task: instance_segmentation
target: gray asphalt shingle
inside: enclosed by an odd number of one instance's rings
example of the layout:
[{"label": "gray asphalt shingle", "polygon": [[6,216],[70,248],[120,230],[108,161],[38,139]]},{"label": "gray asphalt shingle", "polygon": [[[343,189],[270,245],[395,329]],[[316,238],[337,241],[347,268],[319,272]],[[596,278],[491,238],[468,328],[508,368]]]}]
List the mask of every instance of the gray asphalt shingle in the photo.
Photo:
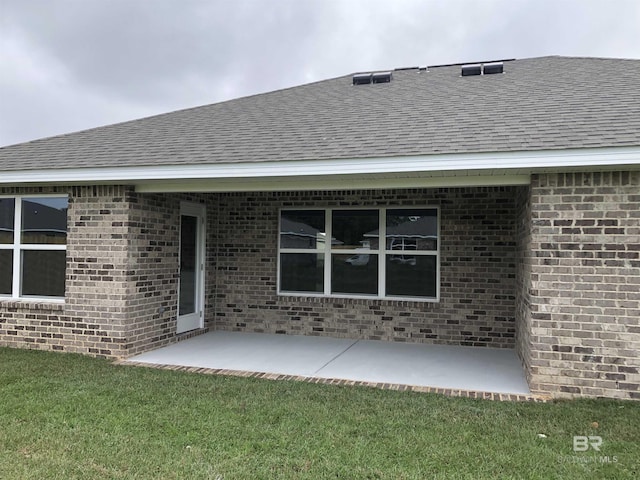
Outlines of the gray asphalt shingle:
[{"label": "gray asphalt shingle", "polygon": [[0,148],[0,169],[5,171],[56,168],[200,164],[378,157],[450,153],[497,152],[596,147],[639,146],[640,139],[640,60],[561,57],[542,57],[505,62],[504,74],[460,77],[460,66],[431,67],[427,73],[415,69],[394,71],[391,83],[353,86],[350,75],[277,91]]}]

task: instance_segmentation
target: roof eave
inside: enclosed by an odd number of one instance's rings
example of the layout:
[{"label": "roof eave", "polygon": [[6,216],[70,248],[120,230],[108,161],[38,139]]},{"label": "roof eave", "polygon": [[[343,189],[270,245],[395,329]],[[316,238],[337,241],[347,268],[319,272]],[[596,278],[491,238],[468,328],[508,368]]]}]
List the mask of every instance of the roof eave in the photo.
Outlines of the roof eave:
[{"label": "roof eave", "polygon": [[[97,184],[132,184],[140,191],[200,191],[289,190],[331,188],[367,188],[470,185],[481,184],[528,184],[528,176],[534,173],[554,171],[640,169],[640,146],[625,147],[590,148],[529,151],[449,154],[344,159],[203,164],[195,165],[175,165],[24,170],[4,172],[0,179],[0,185]],[[446,183],[445,178],[459,180]]]}]

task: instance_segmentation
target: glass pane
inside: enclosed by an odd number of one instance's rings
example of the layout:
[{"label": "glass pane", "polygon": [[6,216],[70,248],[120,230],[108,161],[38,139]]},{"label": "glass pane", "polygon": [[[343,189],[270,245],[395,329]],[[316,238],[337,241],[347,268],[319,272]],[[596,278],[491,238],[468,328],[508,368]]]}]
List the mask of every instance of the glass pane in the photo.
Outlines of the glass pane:
[{"label": "glass pane", "polygon": [[12,244],[14,241],[14,226],[15,204],[15,199],[11,198],[0,198],[0,244]]},{"label": "glass pane", "polygon": [[378,295],[378,255],[370,254],[365,254],[343,255],[332,255],[332,293],[370,294],[374,295]]},{"label": "glass pane", "polygon": [[280,259],[280,290],[284,292],[304,292],[323,293],[324,289],[324,255],[313,253],[297,253],[293,254],[281,254]]},{"label": "glass pane", "polygon": [[13,251],[9,250],[0,250],[0,295],[11,295],[12,291],[13,253]]},{"label": "glass pane", "polygon": [[395,209],[386,211],[386,246],[387,250],[413,250],[430,251],[437,250],[437,209]]},{"label": "glass pane", "polygon": [[21,293],[25,296],[47,296],[64,297],[65,291],[65,283],[66,251],[38,251],[24,250],[22,253],[22,264]]},{"label": "glass pane", "polygon": [[182,215],[181,220],[180,243],[180,281],[179,304],[179,315],[194,313],[196,309],[196,289],[197,285],[196,281],[197,269],[197,227],[198,221],[197,217]]},{"label": "glass pane", "polygon": [[68,198],[26,198],[22,200],[22,221],[21,242],[25,244],[66,244],[67,226],[67,218]]},{"label": "glass pane", "polygon": [[325,243],[325,212],[316,210],[292,210],[281,212],[280,227],[280,244],[281,248],[322,249]]},{"label": "glass pane", "polygon": [[402,296],[436,298],[437,258],[435,255],[414,255],[402,254],[400,255],[387,255],[386,260],[386,294],[389,296]]},{"label": "glass pane", "polygon": [[377,210],[347,210],[345,211],[334,211],[332,215],[332,232],[333,238],[332,247],[335,249],[354,249],[358,248],[367,249],[378,249],[379,225],[379,215]]}]

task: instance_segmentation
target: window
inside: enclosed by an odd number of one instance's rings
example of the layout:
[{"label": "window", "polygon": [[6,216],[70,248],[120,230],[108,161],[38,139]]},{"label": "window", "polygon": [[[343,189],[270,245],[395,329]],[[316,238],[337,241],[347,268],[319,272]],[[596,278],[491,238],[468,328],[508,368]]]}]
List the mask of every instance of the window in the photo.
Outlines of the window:
[{"label": "window", "polygon": [[65,286],[68,197],[50,196],[48,197],[0,197],[0,297],[19,298],[27,297],[46,298],[64,298]]},{"label": "window", "polygon": [[439,296],[439,275],[438,212],[436,208],[373,208],[367,209],[313,209],[281,210],[280,217],[279,259],[278,283],[280,294],[292,294],[387,298],[405,298],[427,300],[437,300]]}]

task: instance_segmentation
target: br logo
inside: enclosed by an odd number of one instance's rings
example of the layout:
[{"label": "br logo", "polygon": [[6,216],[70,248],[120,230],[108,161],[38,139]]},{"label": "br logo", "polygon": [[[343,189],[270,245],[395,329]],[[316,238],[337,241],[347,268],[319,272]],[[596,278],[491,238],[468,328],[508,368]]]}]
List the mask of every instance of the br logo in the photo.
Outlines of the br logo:
[{"label": "br logo", "polygon": [[591,447],[596,451],[600,451],[600,447],[602,443],[602,438],[599,436],[573,436],[573,452],[581,452],[588,451]]}]

